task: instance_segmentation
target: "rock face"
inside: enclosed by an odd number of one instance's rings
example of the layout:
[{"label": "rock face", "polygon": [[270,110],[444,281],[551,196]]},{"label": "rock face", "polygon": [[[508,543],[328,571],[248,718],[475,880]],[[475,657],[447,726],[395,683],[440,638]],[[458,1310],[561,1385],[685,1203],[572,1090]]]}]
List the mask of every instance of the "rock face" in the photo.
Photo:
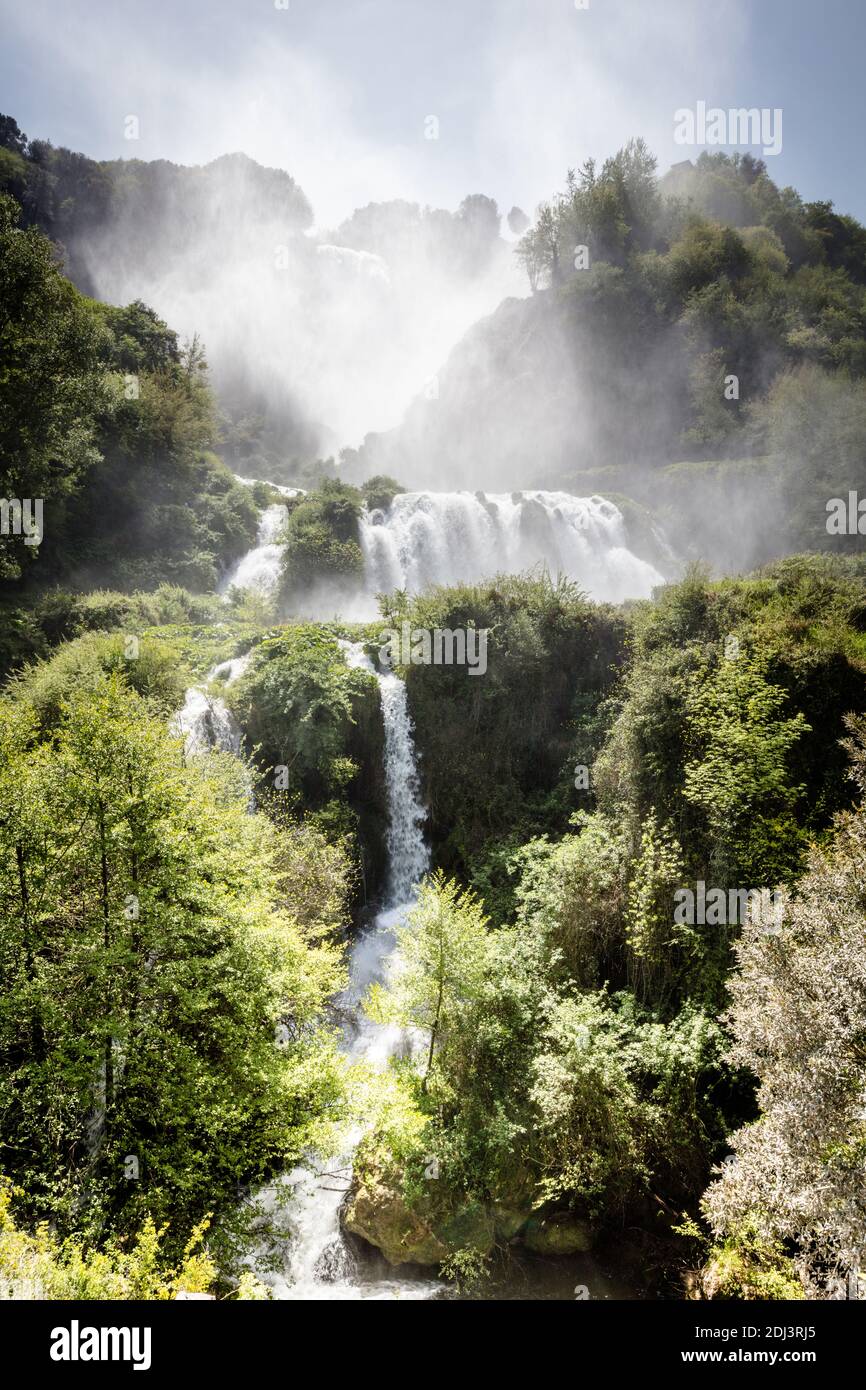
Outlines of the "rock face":
[{"label": "rock face", "polygon": [[448,1250],[417,1210],[410,1211],[401,1195],[383,1184],[369,1178],[351,1192],[343,1213],[343,1224],[346,1229],[378,1247],[390,1264],[413,1263],[428,1265],[438,1264],[447,1257]]}]

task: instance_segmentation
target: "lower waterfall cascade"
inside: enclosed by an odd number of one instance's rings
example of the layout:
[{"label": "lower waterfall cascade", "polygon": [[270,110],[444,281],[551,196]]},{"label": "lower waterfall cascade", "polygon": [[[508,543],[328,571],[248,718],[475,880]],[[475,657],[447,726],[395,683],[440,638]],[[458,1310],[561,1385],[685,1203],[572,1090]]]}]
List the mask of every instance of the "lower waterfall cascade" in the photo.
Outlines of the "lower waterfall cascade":
[{"label": "lower waterfall cascade", "polygon": [[[426,818],[405,683],[394,672],[377,670],[360,642],[337,639],[348,667],[364,670],[377,680],[384,733],[383,768],[386,798],[386,887],[383,906],[352,940],[347,952],[348,986],[333,1003],[341,1022],[341,1049],[348,1060],[384,1072],[392,1059],[419,1055],[420,1035],[392,1024],[377,1024],[364,1013],[363,1003],[372,984],[385,983],[399,962],[397,933],[414,906],[417,887],[431,864],[424,832]],[[325,1159],[311,1152],[302,1163],[251,1195],[261,1215],[253,1248],[243,1260],[277,1300],[423,1300],[447,1295],[448,1284],[414,1270],[382,1270],[382,1260],[359,1255],[341,1229],[341,1210],[351,1182],[353,1155],[366,1129],[360,1123],[345,1136],[341,1155]],[[226,702],[210,688],[215,681],[226,687],[246,672],[253,657],[251,652],[215,665],[202,683],[190,687],[170,727],[183,738],[186,757],[198,756],[215,748],[241,757],[242,731]],[[283,524],[284,506],[267,507],[259,531],[260,544],[235,567],[267,591],[278,575],[280,546],[275,538]],[[447,504],[438,519],[448,537],[441,564],[458,564],[465,537],[447,527]],[[403,520],[394,529],[395,536],[430,532],[416,517],[430,514],[406,501]],[[396,564],[400,549],[389,542],[373,560],[375,545],[365,548],[371,575],[382,574],[382,564]],[[531,1278],[558,1298],[569,1272],[537,1269]],[[599,1297],[609,1297],[613,1284],[592,1263],[580,1277],[591,1279]],[[434,571],[420,567],[426,550],[420,542],[416,582],[433,582]],[[365,515],[361,524],[379,532],[385,529]],[[249,810],[256,809],[251,789]],[[616,529],[616,517],[606,519]]]},{"label": "lower waterfall cascade", "polygon": [[[340,641],[348,665],[373,673],[378,682],[384,727],[384,751],[388,820],[387,838],[388,882],[385,906],[353,942],[348,953],[349,985],[336,1004],[344,1018],[342,1048],[348,1057],[383,1071],[391,1058],[412,1050],[412,1041],[399,1026],[374,1024],[363,1012],[362,1003],[372,983],[385,981],[396,959],[396,932],[413,906],[413,890],[428,868],[429,856],[423,833],[425,813],[421,800],[412,726],[404,684],[396,675],[377,672],[359,644]],[[368,1275],[356,1262],[340,1229],[340,1210],[349,1183],[353,1152],[364,1131],[358,1127],[347,1137],[345,1151],[339,1158],[320,1165],[313,1156],[280,1179],[293,1190],[284,1217],[290,1229],[281,1250],[282,1269],[276,1273],[257,1269],[258,1276],[270,1286],[273,1296],[282,1299],[427,1299],[444,1287],[437,1281],[394,1274],[385,1278]],[[276,1216],[281,1194],[274,1188],[257,1195],[269,1213]]]},{"label": "lower waterfall cascade", "polygon": [[238,756],[241,748],[241,731],[233,715],[221,698],[207,694],[206,685],[215,680],[222,681],[226,686],[241,676],[249,665],[251,654],[218,663],[208,674],[204,685],[193,685],[186,690],[184,704],[174,717],[171,725],[173,732],[184,738],[184,751],[188,758],[214,747]]}]

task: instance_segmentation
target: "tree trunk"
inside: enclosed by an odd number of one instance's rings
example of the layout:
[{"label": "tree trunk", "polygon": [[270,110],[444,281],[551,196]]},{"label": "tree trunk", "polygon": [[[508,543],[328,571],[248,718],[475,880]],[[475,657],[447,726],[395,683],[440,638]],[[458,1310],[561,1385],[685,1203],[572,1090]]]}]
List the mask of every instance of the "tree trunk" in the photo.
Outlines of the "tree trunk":
[{"label": "tree trunk", "polygon": [[422,1093],[426,1094],[428,1077],[432,1064],[436,1039],[439,1028],[444,989],[444,962],[441,930],[440,929],[439,953],[438,995],[434,1019],[431,1029],[431,1036],[426,1069],[422,1084]]},{"label": "tree trunk", "polygon": [[[107,959],[111,943],[108,875],[108,866],[105,835],[104,809],[100,801],[99,810],[100,858],[101,868],[102,903],[104,948]],[[106,989],[106,1000],[109,1015],[104,1054],[105,1080],[105,1103],[106,1121],[113,1098],[113,1075],[112,1036],[110,1023],[111,1003],[110,991]]]}]

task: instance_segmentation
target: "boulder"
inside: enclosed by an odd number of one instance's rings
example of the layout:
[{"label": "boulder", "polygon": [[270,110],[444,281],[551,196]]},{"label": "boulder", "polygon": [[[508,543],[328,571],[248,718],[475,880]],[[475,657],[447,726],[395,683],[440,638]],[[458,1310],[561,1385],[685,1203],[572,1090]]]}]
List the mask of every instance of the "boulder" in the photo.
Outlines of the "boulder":
[{"label": "boulder", "polygon": [[368,1170],[351,1190],[344,1207],[342,1219],[345,1228],[378,1248],[391,1265],[407,1264],[437,1265],[456,1250],[471,1248],[485,1255],[493,1249],[496,1234],[493,1216],[483,1204],[471,1200],[451,1207],[444,1191],[409,1207],[396,1181],[390,1181],[378,1172]]},{"label": "boulder", "polygon": [[508,1243],[519,1234],[526,1224],[530,1214],[525,1208],[519,1208],[501,1204],[494,1204],[490,1211],[493,1219],[497,1238]]},{"label": "boulder", "polygon": [[350,1193],[343,1211],[343,1224],[345,1228],[378,1248],[390,1264],[414,1263],[424,1265],[436,1265],[448,1256],[448,1248],[439,1238],[421,1213],[408,1207],[401,1193],[376,1175],[367,1175]]},{"label": "boulder", "polygon": [[593,1247],[593,1231],[587,1221],[570,1213],[561,1213],[545,1217],[536,1216],[531,1218],[527,1224],[523,1237],[526,1248],[538,1254],[551,1255],[570,1255],[587,1252]]}]

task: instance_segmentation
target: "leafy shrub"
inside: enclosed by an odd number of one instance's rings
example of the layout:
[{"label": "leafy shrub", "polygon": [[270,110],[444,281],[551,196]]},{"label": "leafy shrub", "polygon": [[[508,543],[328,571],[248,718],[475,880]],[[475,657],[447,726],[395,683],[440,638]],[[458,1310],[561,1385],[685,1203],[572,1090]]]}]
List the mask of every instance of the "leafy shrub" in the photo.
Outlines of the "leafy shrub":
[{"label": "leafy shrub", "polygon": [[286,609],[291,609],[309,591],[325,585],[336,586],[335,592],[348,592],[363,574],[363,557],[358,540],[358,521],[362,498],[358,490],[340,482],[325,479],[317,491],[308,493],[290,514],[280,582],[281,599]]},{"label": "leafy shrub", "polygon": [[376,509],[387,510],[396,495],[405,491],[394,479],[385,475],[375,475],[362,484],[360,490],[362,498],[370,510]]},{"label": "leafy shrub", "polygon": [[129,1247],[116,1240],[109,1240],[102,1249],[89,1248],[74,1237],[61,1240],[42,1222],[31,1236],[17,1227],[11,1212],[11,1203],[16,1191],[7,1178],[0,1177],[0,1298],[52,1300],[165,1300],[175,1298],[179,1292],[208,1292],[218,1274],[210,1257],[200,1249],[209,1221],[205,1218],[194,1230],[176,1267],[167,1263],[160,1244],[166,1228],[158,1230],[151,1218],[146,1219]]},{"label": "leafy shrub", "polygon": [[122,634],[89,633],[61,646],[50,659],[27,668],[12,678],[7,687],[7,692],[34,710],[42,731],[56,727],[61,719],[65,703],[76,694],[99,688],[108,674],[121,674],[127,687],[145,698],[155,711],[167,717],[183,702],[184,683],[176,652],[167,644],[144,637],[138,644],[138,656],[133,660],[126,655],[126,637]]}]

